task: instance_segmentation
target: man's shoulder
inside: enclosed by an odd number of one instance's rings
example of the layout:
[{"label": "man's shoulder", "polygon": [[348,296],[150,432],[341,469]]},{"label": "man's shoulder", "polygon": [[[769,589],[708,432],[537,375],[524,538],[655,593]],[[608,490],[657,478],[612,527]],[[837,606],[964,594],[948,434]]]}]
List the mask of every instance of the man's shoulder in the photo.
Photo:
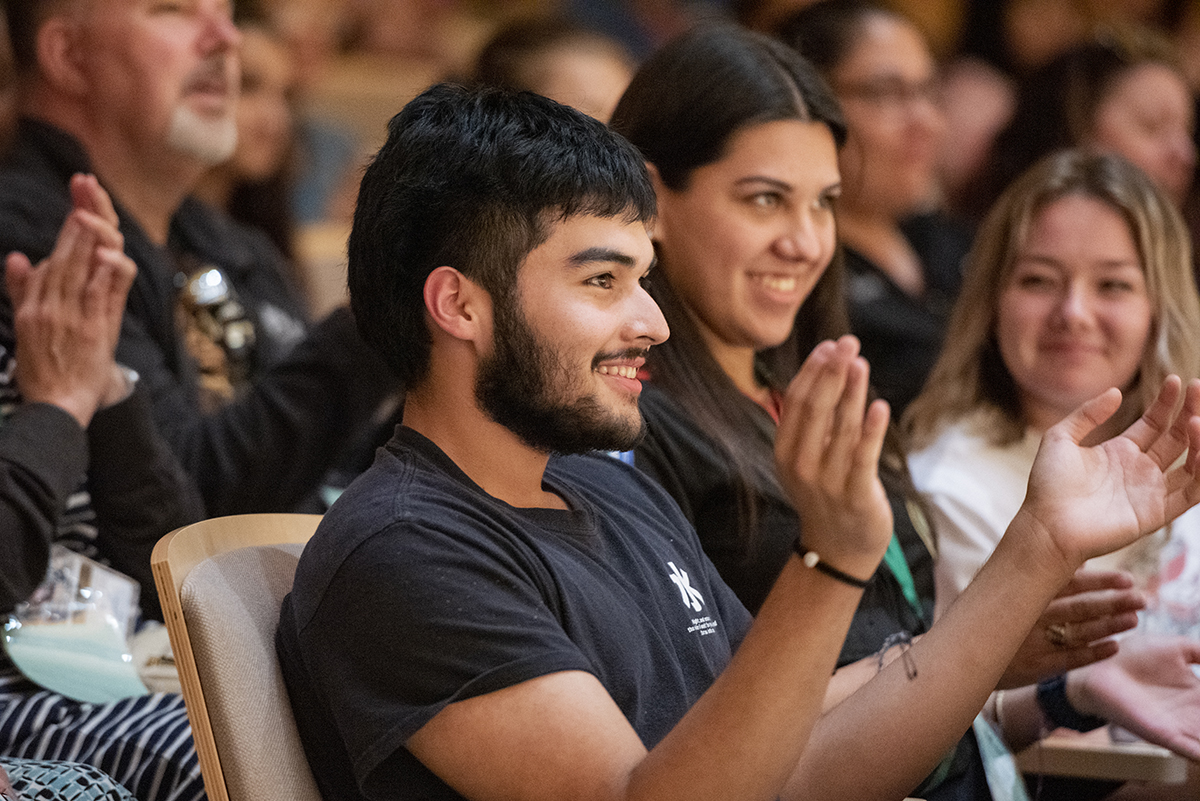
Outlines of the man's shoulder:
[{"label": "man's shoulder", "polygon": [[414,453],[402,448],[395,448],[394,441],[377,452],[374,462],[350,484],[325,514],[314,538],[316,543],[341,552],[341,557],[378,531],[402,521],[421,517],[421,508],[439,506],[438,496],[455,497],[452,488],[444,486],[444,480],[426,465],[421,465]]},{"label": "man's shoulder", "polygon": [[[407,529],[463,529],[471,520],[490,530],[510,526],[521,527],[524,518],[505,503],[493,498],[477,485],[445,454],[418,433],[401,428],[389,443],[378,452],[373,465],[352,483],[328,512],[322,525],[331,532],[353,531],[361,538],[362,532],[399,527]],[[641,507],[658,505],[663,495],[661,489],[639,471],[609,454],[594,452],[589,454],[552,457],[546,469],[546,480],[558,490],[589,507],[636,504]]]},{"label": "man's shoulder", "polygon": [[448,457],[438,458],[433,446],[412,431],[401,428],[386,446],[378,450],[373,464],[354,480],[325,514],[302,559],[298,578],[306,572],[306,562],[314,569],[311,577],[322,576],[316,583],[324,583],[347,558],[371,539],[384,532],[417,531],[454,526],[455,520],[471,516],[486,499],[464,478],[457,475]]},{"label": "man's shoulder", "polygon": [[498,541],[528,543],[530,528],[563,526],[565,531],[576,533],[596,523],[606,532],[613,528],[637,530],[640,537],[654,539],[657,531],[672,539],[689,533],[689,526],[672,499],[651,478],[613,457],[602,453],[552,457],[546,471],[546,483],[565,496],[581,517],[529,516],[484,493],[446,455],[414,432],[402,428],[389,444],[379,451],[374,464],[354,481],[328,511],[305,553],[297,581],[304,575],[316,585],[324,585],[348,559],[403,541],[406,560],[417,558],[443,547],[492,551]]},{"label": "man's shoulder", "polygon": [[315,533],[306,545],[297,568],[292,591],[294,614],[300,621],[311,617],[331,583],[352,555],[383,533],[398,530],[411,515],[404,510],[416,499],[425,504],[426,494],[420,485],[420,471],[390,449],[380,449],[372,465],[356,478],[324,515]]},{"label": "man's shoulder", "polygon": [[35,211],[38,217],[47,217],[58,208],[69,209],[70,201],[68,186],[56,172],[36,163],[9,160],[0,163],[0,207],[7,213],[11,213],[10,209],[30,209]]}]

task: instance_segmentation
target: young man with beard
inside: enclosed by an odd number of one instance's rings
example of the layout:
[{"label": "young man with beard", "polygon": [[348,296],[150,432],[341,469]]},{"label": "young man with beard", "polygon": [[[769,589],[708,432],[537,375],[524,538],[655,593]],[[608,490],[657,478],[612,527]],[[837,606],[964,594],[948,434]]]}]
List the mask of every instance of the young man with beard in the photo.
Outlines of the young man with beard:
[{"label": "young man with beard", "polygon": [[230,155],[235,144],[239,33],[232,23],[230,0],[4,0],[18,77],[19,129],[14,149],[0,166],[0,253],[17,250],[37,261],[46,256],[70,207],[68,181],[74,172],[94,173],[115,200],[127,253],[138,265],[116,356],[136,372],[151,401],[156,423],[204,497],[208,514],[290,510],[315,491],[341,449],[367,426],[380,401],[396,389],[393,375],[359,338],[346,308],[310,329],[302,303],[286,277],[288,266],[266,238],[188,196],[204,172]]},{"label": "young man with beard", "polygon": [[[332,507],[305,551],[281,613],[277,647],[302,739],[324,799],[735,799],[900,797],[929,773],[969,725],[1043,608],[1086,556],[1123,545],[1200,499],[1200,381],[1188,388],[1183,413],[1171,418],[1182,388],[1171,379],[1151,412],[1120,438],[1087,450],[1078,441],[1116,408],[1117,392],[1102,395],[1049,435],[1025,507],[996,556],[941,624],[852,696],[821,717],[822,698],[862,587],[888,546],[892,515],[875,470],[888,415],[885,403],[867,404],[867,368],[852,337],[818,346],[788,390],[777,442],[779,476],[805,521],[804,539],[753,622],[704,556],[694,532],[666,493],[632,468],[591,450],[628,449],[641,435],[637,372],[646,351],[669,335],[660,312],[641,285],[652,265],[653,192],[638,152],[598,122],[538,96],[439,86],[424,92],[391,122],[389,138],[364,176],[350,244],[351,302],[364,337],[380,350],[408,387],[403,425],[369,470]],[[1165,473],[1190,442],[1187,466]]]}]

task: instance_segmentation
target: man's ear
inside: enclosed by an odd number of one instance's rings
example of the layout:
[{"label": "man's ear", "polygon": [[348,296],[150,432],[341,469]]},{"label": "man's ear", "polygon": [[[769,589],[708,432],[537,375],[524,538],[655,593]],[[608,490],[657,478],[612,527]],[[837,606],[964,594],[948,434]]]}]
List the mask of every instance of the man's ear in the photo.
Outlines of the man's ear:
[{"label": "man's ear", "polygon": [[476,340],[486,336],[490,342],[491,301],[489,294],[480,286],[452,267],[442,266],[433,270],[424,283],[424,301],[427,313],[435,326],[455,338],[465,340]]},{"label": "man's ear", "polygon": [[40,26],[36,38],[37,69],[43,80],[59,91],[73,95],[82,95],[88,93],[88,82],[84,64],[84,44],[81,25],[69,15],[61,14],[50,17]]}]

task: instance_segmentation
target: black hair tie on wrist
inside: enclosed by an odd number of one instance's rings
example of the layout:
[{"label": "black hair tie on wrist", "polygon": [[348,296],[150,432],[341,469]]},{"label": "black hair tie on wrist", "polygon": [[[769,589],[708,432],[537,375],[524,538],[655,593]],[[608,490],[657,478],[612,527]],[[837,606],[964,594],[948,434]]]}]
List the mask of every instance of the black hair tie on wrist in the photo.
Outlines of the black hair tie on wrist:
[{"label": "black hair tie on wrist", "polygon": [[817,553],[806,548],[802,543],[799,537],[793,543],[794,552],[799,556],[806,567],[815,569],[836,580],[859,589],[867,587],[869,580],[862,580],[848,574],[834,567],[821,559]]}]

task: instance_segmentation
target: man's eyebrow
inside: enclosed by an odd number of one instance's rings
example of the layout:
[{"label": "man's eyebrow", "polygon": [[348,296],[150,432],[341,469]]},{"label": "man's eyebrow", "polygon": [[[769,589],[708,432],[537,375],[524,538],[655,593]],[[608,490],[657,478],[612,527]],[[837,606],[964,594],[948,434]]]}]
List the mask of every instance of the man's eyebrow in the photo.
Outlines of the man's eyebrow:
[{"label": "man's eyebrow", "polygon": [[574,254],[567,260],[571,266],[580,267],[599,262],[606,263],[616,263],[631,268],[637,266],[637,260],[633,256],[615,249],[603,247],[591,247]]}]

